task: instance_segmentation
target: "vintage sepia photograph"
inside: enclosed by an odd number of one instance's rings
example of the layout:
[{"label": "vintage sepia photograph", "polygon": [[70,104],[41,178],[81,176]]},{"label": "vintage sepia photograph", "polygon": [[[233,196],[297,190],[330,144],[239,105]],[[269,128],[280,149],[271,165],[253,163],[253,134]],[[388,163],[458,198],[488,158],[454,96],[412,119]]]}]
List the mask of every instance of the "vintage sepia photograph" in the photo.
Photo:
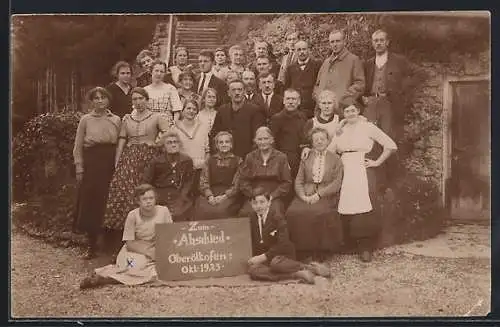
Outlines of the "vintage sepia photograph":
[{"label": "vintage sepia photograph", "polygon": [[10,319],[62,318],[82,320],[89,318],[270,317],[484,317],[491,311],[491,116],[491,17],[488,11],[397,12],[241,14],[40,14],[11,16],[11,148]]}]

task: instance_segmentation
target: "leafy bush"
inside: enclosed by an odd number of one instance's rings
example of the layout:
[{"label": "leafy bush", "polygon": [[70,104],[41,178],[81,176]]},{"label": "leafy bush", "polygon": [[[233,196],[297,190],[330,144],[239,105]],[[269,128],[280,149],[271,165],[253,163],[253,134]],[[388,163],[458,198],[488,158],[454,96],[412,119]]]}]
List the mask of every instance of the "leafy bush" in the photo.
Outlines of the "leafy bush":
[{"label": "leafy bush", "polygon": [[62,186],[75,181],[71,174],[74,172],[72,151],[74,143],[74,139],[79,120],[82,114],[78,112],[60,112],[43,114],[32,119],[25,124],[21,132],[16,135],[13,141],[12,152],[12,183],[14,200],[21,201],[44,194],[55,194]]}]

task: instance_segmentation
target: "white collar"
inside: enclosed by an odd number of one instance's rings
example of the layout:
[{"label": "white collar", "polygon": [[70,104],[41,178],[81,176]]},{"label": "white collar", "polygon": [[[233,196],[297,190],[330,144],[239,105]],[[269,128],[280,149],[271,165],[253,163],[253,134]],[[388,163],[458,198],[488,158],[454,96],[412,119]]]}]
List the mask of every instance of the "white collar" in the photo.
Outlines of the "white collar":
[{"label": "white collar", "polygon": [[262,96],[265,101],[266,97],[266,96],[270,96],[269,97],[271,100],[274,94],[274,91],[271,92],[271,93],[267,95],[266,94],[262,92]]},{"label": "white collar", "polygon": [[[264,225],[267,219],[267,218],[269,211],[269,209],[271,208],[267,207],[263,215],[262,216],[262,226]],[[257,216],[260,222],[260,218],[261,219],[259,215],[257,215]]]},{"label": "white collar", "polygon": [[309,56],[304,62],[301,62],[299,58],[297,62],[299,66],[301,66],[305,65],[309,62],[310,58]]},{"label": "white collar", "polygon": [[386,51],[386,52],[380,55],[376,54],[375,58],[375,62],[378,67],[380,67],[384,65],[387,62],[388,58],[388,51]]}]

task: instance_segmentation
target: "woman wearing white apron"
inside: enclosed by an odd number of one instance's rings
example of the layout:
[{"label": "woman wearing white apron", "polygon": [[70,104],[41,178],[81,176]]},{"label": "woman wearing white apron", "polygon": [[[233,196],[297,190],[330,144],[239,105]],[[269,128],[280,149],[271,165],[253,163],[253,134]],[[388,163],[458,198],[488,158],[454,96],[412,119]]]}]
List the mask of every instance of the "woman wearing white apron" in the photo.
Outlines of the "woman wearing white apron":
[{"label": "woman wearing white apron", "polygon": [[[371,261],[372,253],[376,244],[380,223],[379,218],[376,214],[375,192],[376,188],[375,171],[392,153],[397,150],[397,146],[392,139],[376,126],[359,115],[359,109],[353,104],[344,109],[345,124],[341,124],[336,140],[337,152],[341,154],[341,159],[344,166],[344,175],[340,193],[338,209],[343,221],[345,243],[355,243],[362,261],[367,262]],[[365,157],[372,149],[375,140],[384,148],[382,154],[375,160],[369,159]]]},{"label": "woman wearing white apron", "polygon": [[318,107],[315,111],[315,116],[308,120],[304,126],[304,147],[302,151],[301,159],[305,160],[309,153],[311,147],[309,139],[308,141],[308,136],[311,130],[315,128],[320,128],[325,129],[328,133],[331,141],[327,148],[327,150],[335,153],[336,149],[335,144],[336,135],[339,128],[339,116],[335,113],[338,109],[338,99],[334,92],[330,90],[322,90],[318,97]]}]

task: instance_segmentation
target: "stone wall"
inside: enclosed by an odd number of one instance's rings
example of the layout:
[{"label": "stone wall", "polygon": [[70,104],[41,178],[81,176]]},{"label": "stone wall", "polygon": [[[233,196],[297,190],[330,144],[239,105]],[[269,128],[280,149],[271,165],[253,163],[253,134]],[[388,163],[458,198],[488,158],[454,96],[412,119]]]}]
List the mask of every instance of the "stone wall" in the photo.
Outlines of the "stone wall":
[{"label": "stone wall", "polygon": [[[461,77],[472,77],[488,75],[490,71],[490,52],[474,53],[463,54],[455,53],[450,54],[450,63],[424,62],[419,65],[427,77],[417,92],[411,112],[417,117],[408,122],[405,128],[405,137],[412,138],[418,132],[425,136],[413,141],[413,150],[404,164],[410,170],[417,173],[422,179],[432,181],[442,190],[443,170],[443,153],[444,149],[443,138],[445,118],[443,114],[444,94],[444,87],[448,76]],[[428,130],[428,133],[422,133],[421,130]]]}]

